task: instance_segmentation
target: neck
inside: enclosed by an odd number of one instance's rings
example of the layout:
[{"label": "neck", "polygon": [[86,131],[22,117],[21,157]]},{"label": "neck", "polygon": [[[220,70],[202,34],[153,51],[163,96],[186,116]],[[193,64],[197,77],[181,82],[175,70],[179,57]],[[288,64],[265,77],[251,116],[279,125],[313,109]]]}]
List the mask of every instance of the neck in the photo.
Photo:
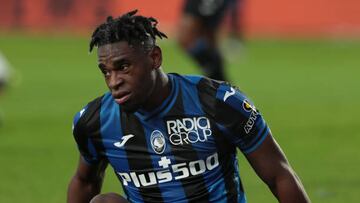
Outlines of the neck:
[{"label": "neck", "polygon": [[171,83],[169,80],[168,76],[162,71],[157,71],[156,74],[156,80],[154,88],[152,92],[149,97],[148,101],[143,105],[143,109],[146,111],[150,111],[158,107],[169,95],[171,91]]}]

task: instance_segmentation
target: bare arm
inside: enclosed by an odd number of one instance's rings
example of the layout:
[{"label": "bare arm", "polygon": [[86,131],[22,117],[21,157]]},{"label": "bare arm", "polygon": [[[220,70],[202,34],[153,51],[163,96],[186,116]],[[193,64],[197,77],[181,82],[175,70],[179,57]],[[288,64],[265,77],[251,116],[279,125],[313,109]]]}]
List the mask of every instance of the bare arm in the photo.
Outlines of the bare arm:
[{"label": "bare arm", "polygon": [[246,156],[249,162],[255,171],[262,180],[266,183],[278,200],[282,203],[306,203],[310,202],[305,190],[300,180],[293,169],[292,169],[280,147],[271,135],[268,135],[260,147],[255,151],[247,155]]},{"label": "bare arm", "polygon": [[80,157],[78,166],[75,174],[72,178],[68,187],[68,191],[67,200],[68,203],[89,203],[92,198],[96,195],[100,193],[101,188],[107,163],[103,161],[98,164],[90,165],[88,164]]}]

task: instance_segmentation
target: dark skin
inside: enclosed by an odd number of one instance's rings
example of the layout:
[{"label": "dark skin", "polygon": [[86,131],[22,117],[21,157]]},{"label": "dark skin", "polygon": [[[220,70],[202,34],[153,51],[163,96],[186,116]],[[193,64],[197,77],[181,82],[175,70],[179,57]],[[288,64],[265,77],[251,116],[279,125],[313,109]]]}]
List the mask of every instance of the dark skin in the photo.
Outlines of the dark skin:
[{"label": "dark skin", "polygon": [[114,98],[117,103],[121,104],[124,109],[131,112],[141,108],[145,110],[150,110],[156,107],[168,96],[170,89],[167,76],[161,69],[162,58],[161,49],[156,46],[149,51],[145,51],[140,48],[131,48],[127,42],[117,42],[117,43],[100,46],[98,50],[98,65],[105,78],[105,81]]},{"label": "dark skin", "polygon": [[128,201],[123,197],[115,193],[107,193],[105,194],[100,194],[96,196],[92,199],[90,203],[128,203]]},{"label": "dark skin", "polygon": [[[150,51],[145,52],[141,49],[132,48],[125,42],[119,42],[98,47],[98,57],[99,67],[104,75],[105,81],[111,92],[116,102],[120,104],[129,111],[134,111],[139,108],[150,111],[160,105],[165,98],[169,95],[170,90],[168,77],[161,69],[162,56],[160,48],[156,46]],[[258,149],[251,153],[245,156],[260,178],[267,184],[276,198],[283,203],[305,203],[310,201],[299,179],[296,174],[290,166],[284,154],[272,136],[269,135]],[[68,203],[87,203],[95,196],[100,193],[106,167],[108,163],[104,162],[100,162],[96,164],[90,165],[80,158],[76,172],[70,183],[68,190]],[[93,202],[124,202],[123,199],[111,193],[93,199]],[[107,198],[109,201],[102,201]]]},{"label": "dark skin", "polygon": [[[139,108],[150,111],[158,106],[170,93],[170,89],[167,75],[161,69],[162,58],[161,49],[156,46],[150,51],[145,52],[144,50],[130,47],[127,42],[118,42],[111,44],[103,45],[98,48],[98,65],[105,78],[105,81],[115,101],[122,105],[125,110],[131,112]],[[87,203],[96,195],[100,193],[106,167],[107,163],[100,162],[99,164],[88,165],[84,160],[80,158],[76,172],[70,183],[68,190],[68,203]]]},{"label": "dark skin", "polygon": [[105,171],[107,164],[106,162],[101,162],[97,164],[89,165],[80,157],[77,168],[75,174],[72,178],[68,188],[67,203],[89,203],[91,199],[95,196],[100,193],[103,181]]},{"label": "dark skin", "polygon": [[265,182],[279,202],[284,203],[306,203],[310,201],[302,184],[295,172],[291,167],[286,159],[285,155],[276,141],[271,134],[269,134],[258,149],[251,153],[246,155],[247,159],[259,177]]}]

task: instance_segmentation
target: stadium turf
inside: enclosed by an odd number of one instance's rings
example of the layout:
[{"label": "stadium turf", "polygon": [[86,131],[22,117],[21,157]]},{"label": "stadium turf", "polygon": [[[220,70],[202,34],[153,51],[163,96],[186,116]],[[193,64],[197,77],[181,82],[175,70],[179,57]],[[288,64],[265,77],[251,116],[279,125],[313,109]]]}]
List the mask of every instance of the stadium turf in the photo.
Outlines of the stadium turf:
[{"label": "stadium turf", "polygon": [[[358,202],[360,198],[360,152],[358,148],[360,141],[359,126],[360,104],[360,58],[360,41],[342,40],[251,40],[241,48],[227,49],[228,69],[230,80],[253,99],[270,126],[274,135],[287,155],[290,162],[301,178],[313,202],[340,203]],[[0,98],[0,109],[2,120],[0,131],[0,202],[15,202],[58,203],[65,202],[67,186],[70,178],[73,174],[78,157],[78,153],[71,134],[71,125],[73,114],[89,101],[101,94],[106,88],[96,65],[96,53],[88,54],[88,40],[82,37],[46,36],[30,37],[32,36],[1,34],[0,39],[0,49],[15,69],[11,85],[6,94]],[[243,156],[239,154],[239,161],[242,179],[249,202],[276,202],[267,188],[250,168]],[[164,57],[164,68],[167,72],[198,73],[194,65],[176,46],[173,41],[162,42]],[[115,179],[113,172],[109,167],[103,191],[121,191],[121,187]]]}]

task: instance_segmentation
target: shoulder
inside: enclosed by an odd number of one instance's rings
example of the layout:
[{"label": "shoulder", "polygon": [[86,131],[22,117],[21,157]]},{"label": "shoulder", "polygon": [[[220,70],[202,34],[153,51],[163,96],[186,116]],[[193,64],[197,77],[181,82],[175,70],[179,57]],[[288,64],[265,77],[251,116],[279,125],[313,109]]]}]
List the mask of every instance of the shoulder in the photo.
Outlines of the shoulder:
[{"label": "shoulder", "polygon": [[175,73],[169,73],[168,76],[175,81],[176,81],[183,84],[192,85],[197,85],[202,78],[204,78],[203,76],[193,75],[182,75]]},{"label": "shoulder", "polygon": [[228,84],[227,82],[214,80],[203,76],[195,75],[181,75],[173,73],[172,73],[168,75],[179,83],[183,87],[195,87],[198,91],[203,92],[209,91],[214,92],[216,92],[220,85],[223,84]]},{"label": "shoulder", "polygon": [[75,114],[73,121],[73,129],[74,133],[80,128],[81,128],[88,124],[90,120],[91,120],[98,115],[103,101],[109,99],[110,94],[108,93],[105,94],[96,98],[91,101],[86,105],[79,111]]},{"label": "shoulder", "polygon": [[[195,88],[199,97],[200,102],[208,109],[215,108],[221,106],[227,106],[242,111],[248,110],[249,106],[251,103],[247,97],[244,92],[241,91],[238,87],[234,86],[227,82],[215,80],[203,76],[189,75],[170,74],[174,79],[179,82],[182,88]],[[246,107],[245,109],[242,107]]]},{"label": "shoulder", "polygon": [[185,75],[171,74],[171,77],[179,83],[182,89],[190,89],[192,93],[196,93],[198,97],[199,101],[202,105],[204,110],[209,114],[213,115],[217,112],[216,109],[221,108],[234,108],[238,110],[243,110],[239,108],[245,104],[250,103],[246,96],[238,87],[234,86],[229,83],[224,81],[220,81],[212,79],[202,76],[189,75]]}]

